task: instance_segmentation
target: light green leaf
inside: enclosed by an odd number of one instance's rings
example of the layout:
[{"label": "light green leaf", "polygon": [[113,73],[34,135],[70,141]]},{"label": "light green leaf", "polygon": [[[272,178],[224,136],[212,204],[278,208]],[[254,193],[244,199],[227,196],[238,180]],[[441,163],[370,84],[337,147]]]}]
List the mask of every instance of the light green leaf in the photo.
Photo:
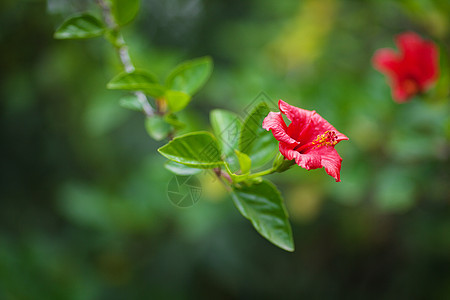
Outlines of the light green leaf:
[{"label": "light green leaf", "polygon": [[239,137],[241,126],[241,121],[237,115],[229,111],[219,109],[211,110],[210,117],[210,121],[215,135],[219,141],[219,145],[221,146],[222,152],[224,155],[228,156],[234,153],[234,149],[238,148]]},{"label": "light green leaf", "polygon": [[177,175],[187,176],[192,175],[198,174],[198,173],[202,172],[202,169],[194,168],[189,167],[189,166],[174,162],[175,161],[167,161],[164,166],[166,169]]},{"label": "light green leaf", "polygon": [[175,138],[167,144],[157,150],[161,153],[161,154],[170,160],[197,168],[205,169],[218,167],[223,164],[223,162],[220,157],[220,150],[217,141],[213,135],[208,132],[195,132],[183,135]]},{"label": "light green leaf", "polygon": [[62,25],[58,28],[54,34],[54,39],[84,39],[96,37],[101,36],[105,32],[105,28],[101,20],[98,19],[92,15],[84,13],[72,16],[65,20]]},{"label": "light green leaf", "polygon": [[210,112],[210,121],[215,135],[219,142],[219,144],[223,154],[231,169],[237,171],[239,167],[239,163],[237,158],[234,152],[234,150],[238,148],[239,136],[241,128],[241,122],[239,117],[235,114],[226,110],[216,109]]},{"label": "light green leaf", "polygon": [[170,89],[175,90],[182,91],[192,96],[205,84],[209,77],[212,71],[213,65],[212,61],[210,57],[204,57],[192,60],[184,62],[178,66],[171,72],[167,78],[166,82],[166,86]]},{"label": "light green leaf", "polygon": [[140,4],[140,0],[112,0],[111,3],[111,10],[115,20],[118,24],[122,26],[125,25],[133,20],[136,16],[139,10]]},{"label": "light green leaf", "polygon": [[186,125],[186,124],[180,121],[176,115],[172,113],[169,113],[164,116],[165,121],[170,124],[176,129],[181,129],[187,126]]},{"label": "light green leaf", "polygon": [[[229,175],[234,183],[239,183],[245,181],[247,181],[250,174],[251,173],[241,174],[243,175],[237,174],[232,170],[230,165],[228,161],[226,159],[224,162],[225,169],[226,171]],[[236,158],[237,160],[237,157]],[[238,167],[239,169],[239,166]]]},{"label": "light green leaf", "polygon": [[114,77],[107,85],[107,89],[131,90],[136,91],[142,91],[147,94],[153,97],[158,98],[164,95],[165,88],[159,84],[156,76],[151,73],[141,70],[136,70],[130,73],[123,72]]},{"label": "light green leaf", "polygon": [[154,116],[147,118],[146,117],[145,127],[149,135],[154,139],[158,141],[162,140],[168,136],[168,135],[172,130],[172,126],[165,121],[164,118],[158,115],[154,115]]},{"label": "light green leaf", "polygon": [[119,105],[125,108],[132,110],[138,111],[142,111],[143,109],[142,105],[139,101],[137,96],[133,94],[132,94],[122,97],[119,101]]},{"label": "light green leaf", "polygon": [[177,112],[183,109],[187,106],[191,99],[191,96],[185,93],[186,92],[171,90],[167,90],[165,93],[165,98],[167,102],[170,111],[173,112]]},{"label": "light green leaf", "polygon": [[240,168],[242,174],[246,174],[250,172],[252,162],[249,156],[237,150],[235,150],[235,152],[237,156],[239,162]]},{"label": "light green leaf", "polygon": [[288,251],[294,251],[294,245],[291,227],[288,219],[288,215],[281,196],[279,192],[273,184],[268,181],[264,180],[262,182],[248,186],[237,187],[233,188],[232,197],[234,203],[242,215],[251,221],[255,229],[264,237],[277,246]]},{"label": "light green leaf", "polygon": [[246,154],[251,158],[253,168],[261,167],[272,159],[278,151],[278,142],[269,131],[263,130],[262,125],[263,121],[270,111],[268,107],[265,103],[261,103],[249,114],[243,124],[239,140],[239,151]]}]

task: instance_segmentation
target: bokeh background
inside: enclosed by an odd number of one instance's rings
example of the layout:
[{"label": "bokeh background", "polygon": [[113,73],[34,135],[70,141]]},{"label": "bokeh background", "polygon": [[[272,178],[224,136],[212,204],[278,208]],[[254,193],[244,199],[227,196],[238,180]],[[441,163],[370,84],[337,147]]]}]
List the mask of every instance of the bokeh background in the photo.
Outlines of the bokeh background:
[{"label": "bokeh background", "polygon": [[[154,142],[145,132],[143,115],[118,106],[122,92],[105,90],[106,84],[121,68],[113,48],[102,38],[83,41],[56,41],[51,36],[63,19],[74,12],[97,9],[93,1],[68,0],[28,1],[3,0],[0,5],[0,125],[0,299],[230,299],[234,298],[383,299],[450,299],[449,91],[448,51],[450,43],[450,2],[441,0],[399,1],[375,0],[232,1],[206,0],[144,0],[136,21],[123,29],[134,63],[163,77],[180,61],[210,54],[216,63],[212,77],[181,116],[191,130],[209,128],[208,111],[220,107],[242,114],[244,108],[263,92],[275,103],[279,98],[305,109],[314,109],[350,138],[336,146],[343,159],[340,184],[321,170],[307,171],[298,167],[284,173],[270,176],[285,197],[293,228],[296,251],[290,254],[265,241],[236,210],[227,194],[210,176],[200,176],[203,187],[202,199],[192,208],[180,209],[169,203],[165,190],[173,175],[163,168],[164,160],[155,150],[165,142]],[[428,94],[401,105],[394,103],[384,77],[373,69],[370,60],[376,48],[394,47],[393,36],[409,29],[435,41],[441,48],[441,79]]]}]

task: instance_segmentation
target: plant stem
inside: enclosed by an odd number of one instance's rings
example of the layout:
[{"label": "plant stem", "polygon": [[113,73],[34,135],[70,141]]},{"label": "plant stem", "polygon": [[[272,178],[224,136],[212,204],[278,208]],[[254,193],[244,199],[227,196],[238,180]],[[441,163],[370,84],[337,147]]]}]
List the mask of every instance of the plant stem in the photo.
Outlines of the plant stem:
[{"label": "plant stem", "polygon": [[271,169],[265,170],[260,172],[254,173],[248,176],[247,179],[248,179],[264,176],[264,175],[268,175],[274,173],[276,170],[272,168]]},{"label": "plant stem", "polygon": [[[110,5],[104,0],[96,0],[97,4],[99,5],[102,10],[103,17],[107,26],[115,37],[114,43],[110,41],[115,48],[119,56],[121,62],[125,71],[128,73],[134,72],[135,68],[132,62],[129,54],[128,47],[121,33],[120,33],[118,24],[115,21],[112,15]],[[151,117],[155,114],[155,110],[153,109],[144,93],[136,90],[135,94],[139,101],[142,106],[143,110],[147,117]]]},{"label": "plant stem", "polygon": [[220,168],[215,168],[214,171],[218,178],[221,179],[221,177],[225,178],[229,183],[232,183],[233,181],[230,176],[229,174],[225,173],[224,174]]}]

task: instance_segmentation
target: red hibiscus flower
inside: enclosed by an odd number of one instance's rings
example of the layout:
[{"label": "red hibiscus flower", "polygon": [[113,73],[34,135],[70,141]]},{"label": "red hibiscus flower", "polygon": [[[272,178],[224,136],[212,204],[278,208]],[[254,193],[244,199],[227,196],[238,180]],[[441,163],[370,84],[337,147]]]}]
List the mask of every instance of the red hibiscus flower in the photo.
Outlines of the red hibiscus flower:
[{"label": "red hibiscus flower", "polygon": [[412,32],[407,32],[396,36],[396,43],[401,53],[398,53],[391,49],[379,49],[374,55],[372,60],[374,67],[388,77],[392,89],[392,93],[394,100],[400,103],[405,102],[415,95],[425,91],[437,80],[439,71],[438,60],[438,49],[432,42],[424,40],[418,35]]},{"label": "red hibiscus flower", "polygon": [[[263,128],[267,130],[271,130],[276,140],[279,140],[279,149],[282,155],[288,160],[294,160],[300,166],[308,170],[324,167],[327,173],[336,179],[336,183],[340,181],[341,158],[334,148],[335,145],[342,140],[349,140],[346,136],[337,131],[334,127],[314,111],[310,111],[292,106],[279,99],[279,108],[281,112],[270,112],[263,122]],[[284,121],[281,113],[285,114],[291,122],[288,127]]]}]

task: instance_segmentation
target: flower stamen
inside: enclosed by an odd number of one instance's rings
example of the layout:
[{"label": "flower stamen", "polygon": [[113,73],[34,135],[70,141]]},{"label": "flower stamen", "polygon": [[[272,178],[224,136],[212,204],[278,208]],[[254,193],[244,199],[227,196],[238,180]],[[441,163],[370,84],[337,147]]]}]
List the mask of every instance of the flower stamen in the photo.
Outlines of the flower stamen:
[{"label": "flower stamen", "polygon": [[311,143],[316,146],[313,147],[316,148],[323,146],[335,146],[337,143],[337,136],[335,132],[336,131],[326,131],[324,134],[320,135],[318,135],[316,139]]}]

